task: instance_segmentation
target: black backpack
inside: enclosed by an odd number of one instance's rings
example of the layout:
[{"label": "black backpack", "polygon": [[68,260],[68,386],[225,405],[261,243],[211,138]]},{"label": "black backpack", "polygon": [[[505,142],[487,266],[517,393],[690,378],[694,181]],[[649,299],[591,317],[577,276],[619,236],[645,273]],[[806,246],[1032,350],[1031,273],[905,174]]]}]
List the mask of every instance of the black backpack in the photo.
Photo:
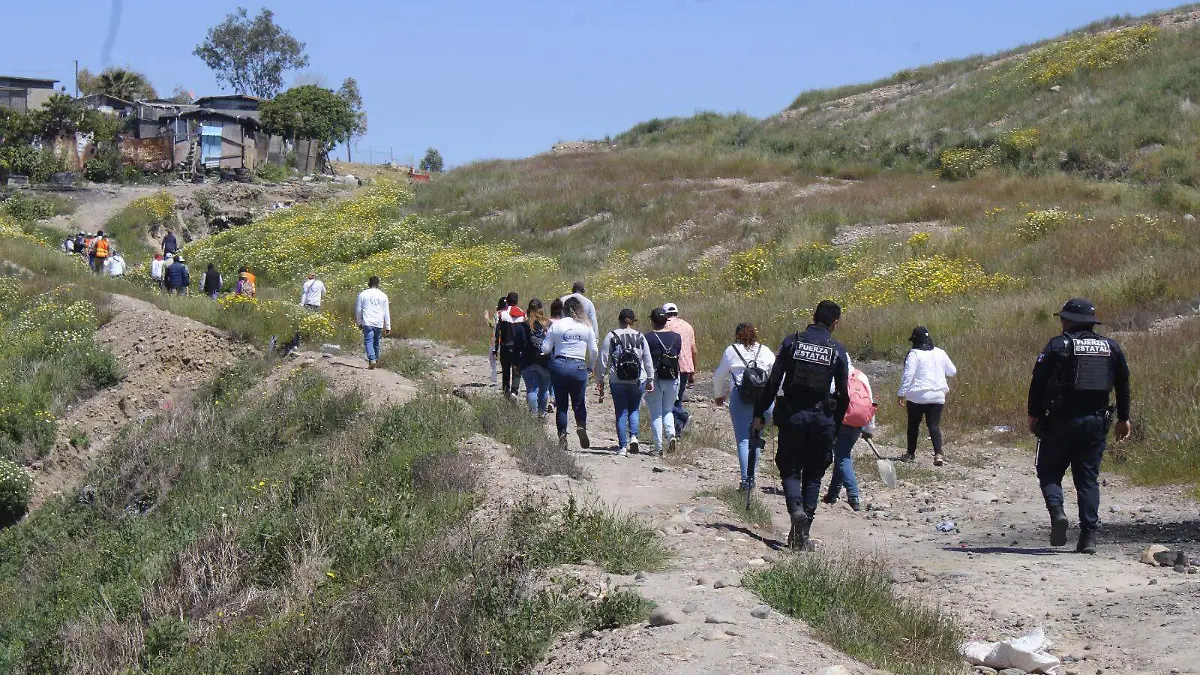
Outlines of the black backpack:
[{"label": "black backpack", "polygon": [[641,373],[641,360],[634,347],[630,345],[626,339],[629,335],[618,335],[614,332],[610,335],[618,339],[612,340],[611,345],[613,368],[614,373],[618,379],[625,381],[635,381],[640,379]]},{"label": "black backpack", "polygon": [[679,354],[671,354],[657,333],[653,333],[662,348],[662,352],[655,357],[655,375],[657,380],[674,380],[678,378],[680,374],[679,363]]},{"label": "black backpack", "polygon": [[529,363],[546,366],[549,362],[549,355],[543,355],[541,351],[547,335],[548,327],[542,323],[536,325],[529,323],[526,328],[528,338],[525,357]]},{"label": "black backpack", "polygon": [[738,388],[739,397],[743,402],[753,404],[757,403],[766,389],[769,381],[769,373],[760,367],[757,360],[762,348],[760,344],[749,364],[735,344],[733,348],[745,367],[743,373],[741,382]]}]

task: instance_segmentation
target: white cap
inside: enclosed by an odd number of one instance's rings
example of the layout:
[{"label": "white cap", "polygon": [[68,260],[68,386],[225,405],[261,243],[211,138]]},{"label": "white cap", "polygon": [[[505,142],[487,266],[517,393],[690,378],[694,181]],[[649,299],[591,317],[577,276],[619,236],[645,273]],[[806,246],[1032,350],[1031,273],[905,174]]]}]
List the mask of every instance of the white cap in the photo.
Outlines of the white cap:
[{"label": "white cap", "polygon": [[665,303],[662,308],[665,313],[669,315],[675,315],[679,314],[679,309],[675,303]]}]

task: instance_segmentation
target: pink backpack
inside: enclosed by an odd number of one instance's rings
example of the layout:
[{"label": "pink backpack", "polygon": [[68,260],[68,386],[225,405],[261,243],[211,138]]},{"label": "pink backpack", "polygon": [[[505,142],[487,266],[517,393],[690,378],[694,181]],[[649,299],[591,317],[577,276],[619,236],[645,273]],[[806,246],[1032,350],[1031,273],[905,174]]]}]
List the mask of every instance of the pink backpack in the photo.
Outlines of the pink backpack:
[{"label": "pink backpack", "polygon": [[861,428],[867,426],[876,414],[875,405],[870,395],[867,377],[862,371],[853,368],[850,373],[848,384],[850,402],[842,423],[846,426]]}]

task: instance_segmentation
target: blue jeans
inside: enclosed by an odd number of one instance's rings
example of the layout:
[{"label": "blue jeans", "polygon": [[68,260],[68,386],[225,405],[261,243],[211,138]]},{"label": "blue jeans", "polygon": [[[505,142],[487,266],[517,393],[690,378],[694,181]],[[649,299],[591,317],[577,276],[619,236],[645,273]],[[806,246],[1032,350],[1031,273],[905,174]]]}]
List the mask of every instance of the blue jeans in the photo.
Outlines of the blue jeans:
[{"label": "blue jeans", "polygon": [[[740,480],[744,483],[748,478],[748,463],[752,440],[751,427],[754,415],[754,404],[743,402],[735,389],[729,396],[728,405],[736,443],[740,466]],[[771,420],[773,409],[773,404],[765,413],[767,424]],[[761,432],[756,435],[756,440],[761,438]],[[756,453],[760,449],[756,448]]]},{"label": "blue jeans", "polygon": [[630,434],[636,436],[640,423],[639,413],[642,399],[644,394],[644,385],[639,382],[630,382],[610,381],[610,391],[615,410],[617,434],[619,447],[628,448]]},{"label": "blue jeans", "polygon": [[551,379],[550,371],[544,366],[532,363],[521,370],[521,375],[526,387],[526,399],[529,409],[533,413],[540,414],[545,412],[551,391],[550,383]]},{"label": "blue jeans", "polygon": [[551,361],[549,370],[555,396],[557,433],[566,434],[568,419],[567,411],[569,402],[574,414],[577,427],[586,428],[587,415],[586,408],[586,392],[589,373],[585,361],[561,357],[555,357]]},{"label": "blue jeans", "polygon": [[380,350],[380,343],[383,329],[381,327],[363,326],[364,344],[368,362],[374,362],[378,361]]},{"label": "blue jeans", "polygon": [[689,386],[686,372],[680,374],[676,403],[674,403],[673,412],[675,423],[675,428],[677,432],[682,430],[690,418],[690,414],[683,408],[684,396]]},{"label": "blue jeans", "polygon": [[673,409],[678,393],[679,380],[656,380],[654,391],[646,392],[645,398],[650,416],[655,450],[662,450],[665,443],[675,438],[675,427]]},{"label": "blue jeans", "polygon": [[843,485],[845,486],[848,498],[858,499],[860,495],[852,459],[852,449],[862,434],[862,427],[842,426],[835,440],[834,453],[834,466],[830,484],[828,490],[828,495],[835,497],[839,495]]}]

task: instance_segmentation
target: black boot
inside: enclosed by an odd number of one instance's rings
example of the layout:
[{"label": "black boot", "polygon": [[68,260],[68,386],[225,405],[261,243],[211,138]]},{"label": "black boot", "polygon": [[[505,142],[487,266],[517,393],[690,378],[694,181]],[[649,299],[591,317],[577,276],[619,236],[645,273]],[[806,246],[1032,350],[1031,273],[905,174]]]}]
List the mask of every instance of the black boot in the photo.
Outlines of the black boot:
[{"label": "black boot", "polygon": [[814,518],[813,516],[809,515],[806,520],[802,528],[802,538],[801,549],[804,550],[809,551],[813,550],[813,545],[811,541],[811,530]]},{"label": "black boot", "polygon": [[805,547],[811,527],[811,519],[804,511],[799,511],[791,514],[791,528],[788,539],[788,546],[793,551],[802,551]]},{"label": "black boot", "polygon": [[859,498],[855,497],[848,497],[848,503],[853,511],[858,512],[861,510],[861,506]]},{"label": "black boot", "polygon": [[1093,555],[1096,554],[1096,534],[1094,530],[1081,530],[1079,541],[1076,549],[1078,553]]},{"label": "black boot", "polygon": [[827,493],[822,499],[823,502],[827,504],[836,504],[838,500],[838,495],[831,493]]},{"label": "black boot", "polygon": [[1051,546],[1057,547],[1066,545],[1067,541],[1067,531],[1069,523],[1062,505],[1048,505],[1048,509],[1051,519],[1051,531],[1050,542]]}]

